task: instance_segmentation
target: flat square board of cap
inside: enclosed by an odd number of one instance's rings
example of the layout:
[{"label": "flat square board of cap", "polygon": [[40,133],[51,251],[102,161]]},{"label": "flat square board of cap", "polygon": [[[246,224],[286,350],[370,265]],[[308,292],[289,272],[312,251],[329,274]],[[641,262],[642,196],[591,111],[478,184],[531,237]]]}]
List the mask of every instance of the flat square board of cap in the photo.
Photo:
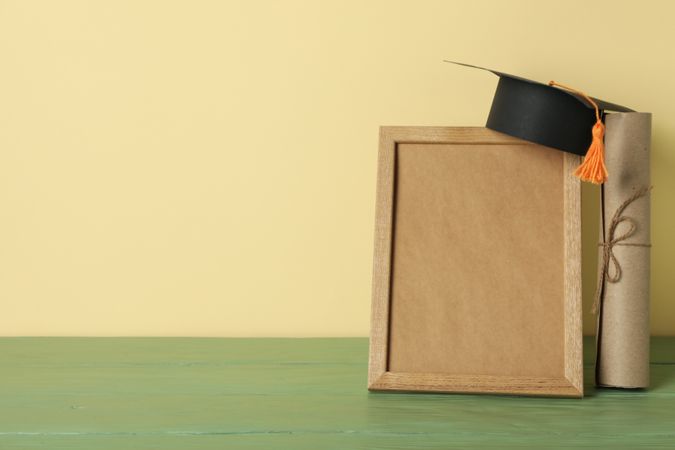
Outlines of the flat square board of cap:
[{"label": "flat square board of cap", "polygon": [[481,393],[574,397],[583,397],[581,293],[580,182],[572,173],[579,163],[579,156],[479,127],[383,127],[380,134],[368,389],[375,390]]}]

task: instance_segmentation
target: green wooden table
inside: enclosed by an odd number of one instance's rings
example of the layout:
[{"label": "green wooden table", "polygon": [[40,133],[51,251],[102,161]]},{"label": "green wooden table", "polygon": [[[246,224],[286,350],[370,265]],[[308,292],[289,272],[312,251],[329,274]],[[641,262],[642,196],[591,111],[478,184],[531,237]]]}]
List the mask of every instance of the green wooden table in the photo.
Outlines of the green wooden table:
[{"label": "green wooden table", "polygon": [[592,341],[586,340],[586,398],[582,400],[459,395],[368,393],[366,389],[367,340],[362,338],[322,339],[90,338],[0,338],[0,449],[226,449],[246,448],[269,449],[419,449],[458,447],[527,448],[589,446],[612,448],[675,447],[675,338],[654,338],[652,346],[652,389],[644,392],[592,388]]}]

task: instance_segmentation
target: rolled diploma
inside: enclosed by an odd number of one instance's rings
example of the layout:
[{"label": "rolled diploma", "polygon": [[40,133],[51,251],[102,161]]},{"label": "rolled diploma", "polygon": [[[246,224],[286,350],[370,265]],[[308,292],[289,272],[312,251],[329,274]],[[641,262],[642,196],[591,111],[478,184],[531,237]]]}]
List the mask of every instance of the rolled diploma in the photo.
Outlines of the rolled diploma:
[{"label": "rolled diploma", "polygon": [[[596,385],[626,388],[645,388],[649,386],[649,361],[650,329],[649,320],[650,248],[645,246],[615,245],[612,250],[621,268],[621,278],[615,283],[605,281],[598,314],[596,370]],[[632,112],[606,115],[605,159],[609,177],[603,188],[603,202],[601,228],[601,236],[606,243],[608,228],[617,208],[638,190],[650,186],[650,164],[651,114]],[[622,215],[633,219],[636,226],[635,232],[624,242],[650,244],[650,197],[648,193],[629,204]],[[631,227],[625,221],[617,226],[615,236],[620,235]],[[602,246],[598,263],[602,265]],[[611,261],[608,269],[613,273],[614,267]]]}]

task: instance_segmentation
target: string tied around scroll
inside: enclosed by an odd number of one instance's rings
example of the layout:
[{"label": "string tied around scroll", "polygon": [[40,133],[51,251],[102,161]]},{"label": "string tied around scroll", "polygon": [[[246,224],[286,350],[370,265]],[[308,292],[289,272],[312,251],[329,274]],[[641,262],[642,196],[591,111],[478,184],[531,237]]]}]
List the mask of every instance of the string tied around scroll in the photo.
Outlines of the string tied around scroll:
[{"label": "string tied around scroll", "polygon": [[[605,282],[615,283],[621,280],[622,273],[622,268],[613,250],[616,245],[623,246],[651,247],[651,244],[640,243],[624,242],[634,234],[637,228],[637,224],[634,219],[623,215],[624,210],[632,203],[636,200],[648,194],[653,187],[650,186],[639,189],[630,197],[623,202],[616,210],[609,225],[607,235],[604,242],[598,244],[602,249],[602,258],[592,311],[593,315],[597,313],[599,308]],[[628,229],[622,234],[615,236],[618,226],[624,222],[628,224]],[[610,270],[610,263],[613,268],[613,274]]]}]

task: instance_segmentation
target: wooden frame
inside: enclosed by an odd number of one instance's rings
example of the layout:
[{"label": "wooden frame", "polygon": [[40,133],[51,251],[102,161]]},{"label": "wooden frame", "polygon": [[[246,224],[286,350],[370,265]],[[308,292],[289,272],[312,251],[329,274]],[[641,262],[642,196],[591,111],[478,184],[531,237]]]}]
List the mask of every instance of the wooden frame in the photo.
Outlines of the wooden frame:
[{"label": "wooden frame", "polygon": [[498,366],[492,374],[441,373],[420,371],[406,372],[391,371],[389,366],[390,356],[392,270],[396,201],[397,151],[402,144],[428,144],[494,146],[528,146],[537,151],[557,152],[557,151],[486,129],[477,127],[382,127],[380,131],[372,296],[372,305],[368,390],[424,391],[432,392],[483,393],[577,397],[583,396],[581,294],[580,181],[571,174],[581,159],[575,155],[558,151],[562,166],[562,223],[560,227],[564,235],[563,266],[565,271],[561,276],[562,301],[560,321],[564,321],[560,338],[564,360],[561,364],[560,374],[555,376],[523,375],[500,375]]}]

